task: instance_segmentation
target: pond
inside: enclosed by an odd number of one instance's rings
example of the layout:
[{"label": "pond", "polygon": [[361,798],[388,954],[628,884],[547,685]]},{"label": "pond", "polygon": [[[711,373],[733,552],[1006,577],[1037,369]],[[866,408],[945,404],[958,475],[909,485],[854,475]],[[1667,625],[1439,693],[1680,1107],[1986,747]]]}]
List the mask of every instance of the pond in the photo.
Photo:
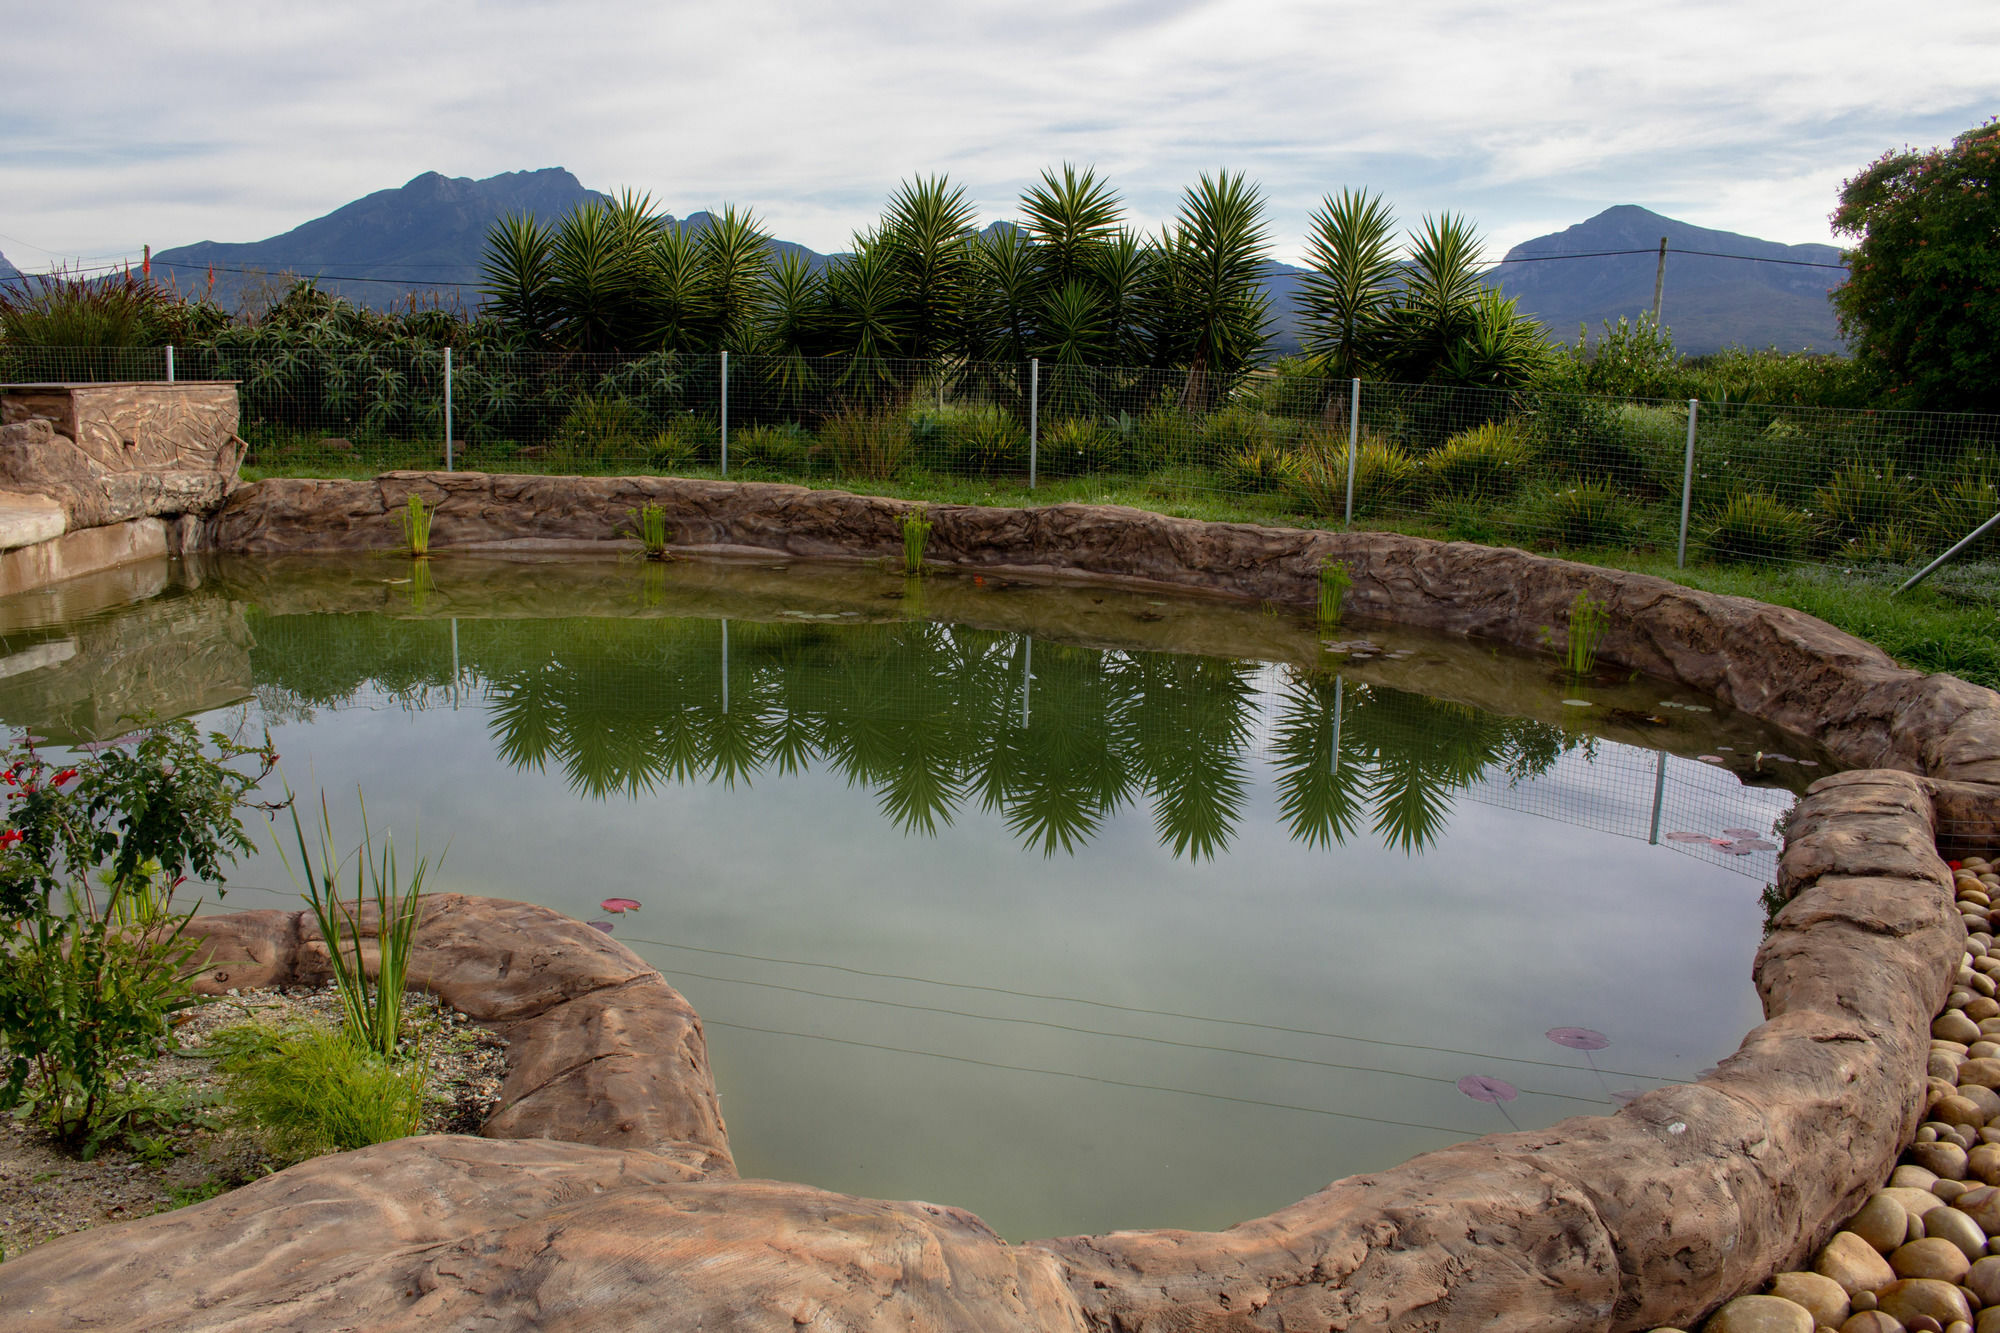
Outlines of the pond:
[{"label": "pond", "polygon": [[[1803,785],[1834,767],[1824,753],[1679,686],[1617,673],[1565,681],[1545,657],[1392,625],[1349,624],[1324,634],[1296,612],[1128,589],[955,575],[908,582],[873,569],[773,561],[659,563],[548,558],[206,560],[135,566],[0,602],[0,720],[65,745],[113,738],[146,711],[275,741],[292,787],[327,796],[349,832],[360,787],[373,823],[443,859],[437,887],[536,901],[605,926],[665,974],[700,1011],[740,1171],[878,1197],[926,1199],[970,1208],[1011,1239],[1142,1226],[1218,1227],[1280,1207],[1334,1179],[1491,1131],[1610,1111],[1629,1092],[1698,1076],[1762,1018],[1750,976],[1782,819]],[[258,855],[232,875],[225,908],[285,905],[297,895],[275,855]]]}]

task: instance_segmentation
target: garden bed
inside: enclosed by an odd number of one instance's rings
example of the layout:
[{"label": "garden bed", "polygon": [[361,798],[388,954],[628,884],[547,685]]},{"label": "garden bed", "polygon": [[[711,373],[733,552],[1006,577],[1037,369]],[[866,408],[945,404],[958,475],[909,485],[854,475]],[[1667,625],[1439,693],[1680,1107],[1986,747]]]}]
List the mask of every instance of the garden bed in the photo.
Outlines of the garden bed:
[{"label": "garden bed", "polygon": [[[337,1028],[342,1013],[338,991],[330,986],[294,986],[230,991],[192,1010],[174,1030],[174,1045],[134,1075],[147,1109],[128,1130],[85,1159],[64,1151],[28,1121],[9,1117],[0,1131],[0,1255],[15,1256],[37,1243],[88,1228],[178,1208],[227,1192],[291,1164],[233,1114],[209,1039],[222,1029],[251,1021],[275,1027],[295,1023]],[[505,1069],[504,1042],[456,1011],[419,992],[407,997],[409,1055],[425,1062],[427,1095],[421,1128],[427,1133],[475,1133],[496,1106]]]}]

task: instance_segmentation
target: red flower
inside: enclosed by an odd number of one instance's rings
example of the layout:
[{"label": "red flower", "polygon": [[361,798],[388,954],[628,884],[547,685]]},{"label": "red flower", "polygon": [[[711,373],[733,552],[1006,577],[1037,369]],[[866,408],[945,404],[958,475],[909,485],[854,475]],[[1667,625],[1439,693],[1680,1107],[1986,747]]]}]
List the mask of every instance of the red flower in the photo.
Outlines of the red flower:
[{"label": "red flower", "polygon": [[59,786],[65,782],[76,777],[78,772],[77,768],[71,767],[58,772],[52,779],[52,785]]},{"label": "red flower", "polygon": [[17,829],[9,829],[0,834],[0,849],[10,848],[24,840],[24,834]]}]

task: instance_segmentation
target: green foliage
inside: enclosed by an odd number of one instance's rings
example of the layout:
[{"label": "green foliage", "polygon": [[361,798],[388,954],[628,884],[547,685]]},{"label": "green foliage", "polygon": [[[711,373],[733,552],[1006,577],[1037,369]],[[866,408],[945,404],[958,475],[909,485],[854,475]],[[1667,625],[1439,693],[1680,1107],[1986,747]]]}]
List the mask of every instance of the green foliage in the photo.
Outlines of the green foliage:
[{"label": "green foliage", "polygon": [[1718,560],[1747,562],[1799,560],[1809,553],[1817,537],[1812,517],[1777,500],[1766,492],[1754,490],[1732,494],[1723,507],[1710,518],[1704,538],[1709,552]]},{"label": "green foliage", "polygon": [[597,465],[611,459],[634,458],[642,452],[642,442],[655,433],[651,419],[641,406],[625,396],[601,393],[586,393],[576,398],[561,421],[552,440],[551,455],[566,463]]},{"label": "green foliage", "polygon": [[891,409],[849,409],[826,420],[819,433],[819,441],[837,474],[883,481],[901,473],[909,461],[912,447],[910,426],[901,414]]},{"label": "green foliage", "polygon": [[803,469],[808,465],[814,444],[812,436],[795,422],[763,424],[732,431],[729,442],[729,459],[731,468],[765,468],[778,471]]},{"label": "green foliage", "polygon": [[626,533],[639,541],[646,558],[653,560],[665,560],[669,558],[668,546],[670,535],[666,522],[666,510],[656,503],[648,501],[639,508],[626,511],[633,524]]},{"label": "green foliage", "polygon": [[1345,562],[1337,562],[1330,559],[1323,559],[1319,567],[1317,617],[1319,627],[1323,630],[1337,627],[1340,623],[1345,595],[1353,583],[1351,572]]},{"label": "green foliage", "polygon": [[1528,497],[1526,508],[1529,525],[1541,538],[1558,546],[1574,549],[1620,545],[1631,535],[1633,521],[1626,501],[1611,483],[1601,480],[1589,480],[1565,486],[1548,487]]},{"label": "green foliage", "polygon": [[1269,493],[1281,490],[1292,477],[1295,465],[1292,453],[1275,440],[1266,438],[1241,447],[1221,458],[1220,470],[1223,483],[1231,490],[1248,493]]},{"label": "green foliage", "polygon": [[1899,472],[1894,463],[1885,459],[1873,465],[1857,462],[1844,465],[1814,494],[1814,510],[1837,538],[1848,541],[1898,519],[1907,524],[1926,503],[1926,489],[1906,472]]},{"label": "green foliage", "polygon": [[1896,406],[1953,411],[2000,412],[2000,120],[1991,120],[1957,136],[1948,148],[1887,153],[1845,184],[1832,220],[1836,231],[1859,238],[1848,257],[1849,279],[1832,297],[1858,366],[1880,379],[1885,401]]},{"label": "green foliage", "polygon": [[[300,863],[295,868],[285,856],[287,869],[299,883],[325,943],[344,1011],[347,1036],[358,1045],[386,1059],[394,1055],[401,1035],[405,979],[422,913],[421,896],[431,862],[419,856],[405,888],[392,837],[385,837],[378,856],[365,810],[361,806],[362,838],[358,848],[345,858],[337,852],[330,813],[322,794],[320,823],[316,831],[317,852],[308,842],[296,808],[291,811]],[[375,935],[376,976],[369,977],[363,946],[364,934]],[[353,902],[343,901],[339,884],[350,860],[354,867]]]},{"label": "green foliage", "polygon": [[1299,304],[1305,350],[1321,373],[1338,380],[1369,376],[1386,359],[1390,344],[1398,266],[1393,249],[1394,215],[1384,201],[1368,192],[1343,189],[1339,197],[1326,196],[1309,222],[1305,273],[1300,280]]},{"label": "green foliage", "polygon": [[399,515],[403,528],[407,550],[412,557],[420,559],[428,556],[431,529],[435,510],[425,503],[421,495],[413,491],[407,498],[406,503]]},{"label": "green foliage", "polygon": [[[1289,495],[1305,510],[1326,517],[1344,516],[1348,491],[1348,440],[1344,435],[1315,430],[1305,435],[1287,478]],[[1371,434],[1364,434],[1354,460],[1353,481],[1354,512],[1358,515],[1378,513],[1400,507],[1413,495],[1420,478],[1419,464],[1400,447]]]},{"label": "green foliage", "polygon": [[0,286],[0,343],[22,348],[152,348],[164,341],[161,310],[168,303],[155,287],[128,279],[121,283],[57,273],[31,277],[18,284]]},{"label": "green foliage", "polygon": [[1587,591],[1579,591],[1573,601],[1565,637],[1565,667],[1571,679],[1582,679],[1594,672],[1599,645],[1609,624],[1609,618],[1604,604],[1591,597]]},{"label": "green foliage", "polygon": [[1183,405],[1204,408],[1225,396],[1263,352],[1270,334],[1269,298],[1261,285],[1270,244],[1262,194],[1238,172],[1205,173],[1185,192],[1176,221],[1166,229],[1152,271],[1154,357],[1158,363],[1187,366],[1188,378]]},{"label": "green foliage", "polygon": [[1399,445],[1363,434],[1355,460],[1354,483],[1355,510],[1356,514],[1378,514],[1403,507],[1417,489],[1421,476],[1418,463]]},{"label": "green foliage", "polygon": [[1421,461],[1431,494],[1441,497],[1499,500],[1511,497],[1529,471],[1532,456],[1517,427],[1507,421],[1483,424],[1453,436]]},{"label": "green foliage", "polygon": [[[12,746],[0,779],[9,789],[8,827],[0,836],[0,1061],[4,1061],[0,1111],[25,1106],[69,1149],[89,1152],[109,1133],[132,1127],[136,1101],[122,1087],[127,1072],[168,1040],[168,1016],[195,1003],[189,981],[193,946],[182,938],[189,911],[175,911],[173,893],[189,872],[220,884],[222,865],[249,847],[237,811],[276,761],[276,754],[211,735],[207,749],[190,722],[180,721],[148,727],[129,745],[112,746],[58,770],[26,738]],[[252,756],[261,762],[255,774],[229,768],[230,761]]]},{"label": "green foliage", "polygon": [[397,1063],[329,1028],[301,1025],[278,1029],[249,1022],[217,1031],[209,1040],[218,1053],[227,1101],[262,1135],[274,1157],[294,1161],[331,1152],[353,1150],[417,1133],[421,1125],[427,1070],[422,1061]]},{"label": "green foliage", "polygon": [[906,574],[915,575],[921,573],[924,549],[933,526],[922,507],[904,512],[900,522],[904,552],[904,570]]},{"label": "green foliage", "polygon": [[1925,559],[1932,551],[1923,527],[1912,521],[1891,519],[1868,527],[1848,540],[1842,548],[1842,553],[1850,558],[1898,564],[1915,564]]},{"label": "green foliage", "polygon": [[1026,428],[1009,412],[995,404],[927,409],[914,415],[907,430],[911,445],[924,466],[963,475],[989,475],[1005,472],[1026,472],[1028,445]]},{"label": "green foliage", "polygon": [[1586,327],[1579,327],[1577,341],[1557,350],[1543,385],[1553,392],[1645,398],[1684,398],[1698,395],[1684,391],[1683,362],[1675,348],[1670,329],[1657,324],[1649,311],[1634,318],[1620,316],[1615,325],[1606,319],[1601,337],[1592,345]]},{"label": "green foliage", "polygon": [[1112,427],[1090,418],[1071,417],[1058,420],[1045,427],[1038,445],[1039,471],[1050,478],[1083,475],[1117,469],[1126,463],[1119,435]]}]

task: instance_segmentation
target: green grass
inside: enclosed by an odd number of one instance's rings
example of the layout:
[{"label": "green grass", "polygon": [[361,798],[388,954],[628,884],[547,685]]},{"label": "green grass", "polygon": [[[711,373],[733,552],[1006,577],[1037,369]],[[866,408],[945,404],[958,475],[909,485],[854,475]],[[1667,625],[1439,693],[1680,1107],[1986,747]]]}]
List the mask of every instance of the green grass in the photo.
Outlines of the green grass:
[{"label": "green grass", "polygon": [[263,1136],[273,1155],[292,1162],[329,1152],[352,1150],[416,1133],[422,1116],[426,1071],[420,1063],[392,1062],[359,1047],[339,1030],[304,1025],[278,1029],[250,1023],[224,1029],[211,1037],[225,1081],[225,1100]]},{"label": "green grass", "polygon": [[[1694,587],[1795,607],[1882,647],[1906,667],[1945,672],[2000,690],[2000,558],[1955,565],[1902,598],[1889,596],[1915,566],[1873,561],[1826,565],[1755,565],[1697,563],[1682,571],[1674,568],[1672,515],[1647,509],[1634,515],[1631,547],[1564,549],[1537,538],[1533,527],[1505,510],[1487,515],[1495,543],[1523,546],[1585,562],[1657,575]],[[1339,530],[1342,521],[1301,515],[1282,495],[1243,495],[1216,491],[1208,474],[1193,469],[1144,476],[1098,475],[1048,481],[1032,491],[1017,479],[964,477],[914,471],[890,480],[814,477],[808,484],[936,504],[1018,507],[1067,503],[1124,505],[1185,518]],[[1448,513],[1371,515],[1355,527],[1437,538],[1468,535],[1463,519]],[[269,475],[366,478],[375,471],[350,463],[322,468],[244,469],[246,479]],[[732,480],[797,480],[752,469],[732,469]],[[690,468],[678,475],[714,478],[715,468]]]}]

